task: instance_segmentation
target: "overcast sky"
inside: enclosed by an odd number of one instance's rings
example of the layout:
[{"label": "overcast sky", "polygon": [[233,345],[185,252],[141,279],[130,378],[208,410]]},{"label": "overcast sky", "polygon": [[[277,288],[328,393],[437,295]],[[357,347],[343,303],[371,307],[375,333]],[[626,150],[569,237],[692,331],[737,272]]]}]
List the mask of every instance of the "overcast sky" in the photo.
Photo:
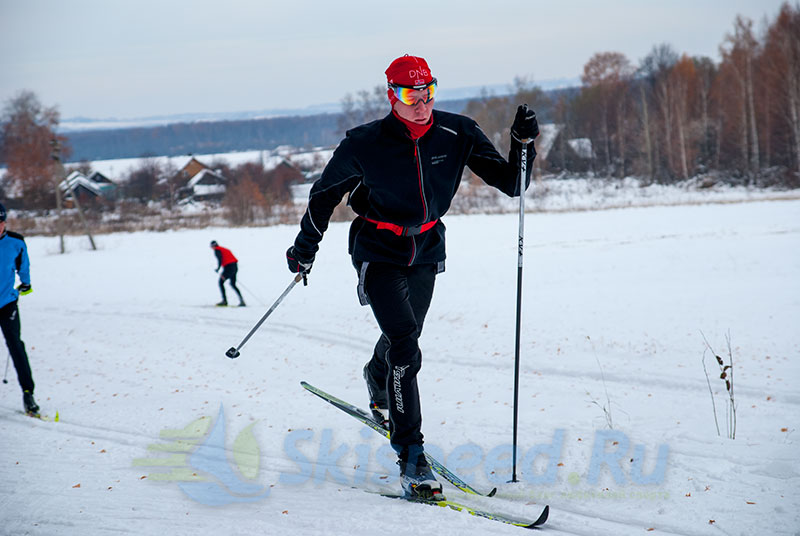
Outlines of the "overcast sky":
[{"label": "overcast sky", "polygon": [[63,117],[130,118],[167,114],[229,112],[302,107],[340,101],[344,95],[385,83],[384,71],[393,58],[406,53],[425,57],[439,81],[442,98],[449,88],[511,84],[516,75],[537,80],[579,77],[586,62],[595,52],[619,51],[636,64],[657,44],[668,42],[679,52],[719,59],[718,49],[738,13],[754,20],[758,31],[765,16],[773,21],[783,0],[471,0],[418,2],[381,0],[249,0],[119,0],[0,0],[0,101],[4,103],[24,88],[34,91],[45,105],[57,105]]}]

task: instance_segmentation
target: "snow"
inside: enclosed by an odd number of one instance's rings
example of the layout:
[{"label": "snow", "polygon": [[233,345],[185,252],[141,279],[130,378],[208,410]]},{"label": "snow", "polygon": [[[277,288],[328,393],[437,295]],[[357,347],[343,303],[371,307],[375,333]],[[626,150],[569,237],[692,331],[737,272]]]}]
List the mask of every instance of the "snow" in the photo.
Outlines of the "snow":
[{"label": "snow", "polygon": [[[478,489],[500,488],[495,498],[469,498],[445,484],[450,497],[521,518],[534,518],[543,502],[552,505],[546,533],[578,535],[796,535],[800,529],[800,452],[797,446],[800,366],[800,200],[752,200],[747,202],[528,213],[525,228],[518,465],[520,483],[509,483],[512,417],[518,221],[516,214],[448,216],[448,271],[440,275],[422,339],[424,365],[419,377],[427,444],[434,454]],[[212,534],[374,535],[403,530],[445,535],[519,534],[521,529],[447,510],[389,500],[367,492],[398,489],[385,439],[300,388],[301,379],[364,407],[367,401],[361,370],[379,333],[369,310],[358,305],[355,273],[346,254],[347,224],[332,223],[306,286],[297,285],[243,348],[237,360],[226,358],[291,281],[283,253],[296,234],[296,226],[96,235],[97,251],[90,250],[86,237],[68,237],[66,255],[59,254],[56,237],[28,237],[34,293],[19,300],[23,331],[37,385],[36,394],[49,423],[24,417],[13,367],[0,393],[0,533],[9,535]],[[214,238],[240,258],[240,277],[248,308],[217,308],[216,262],[207,244]],[[736,439],[726,438],[725,389],[703,336],[726,361],[728,333],[735,365]],[[717,434],[707,380],[714,392],[721,434]]]},{"label": "snow", "polygon": [[577,155],[583,158],[589,159],[594,156],[592,146],[591,140],[588,138],[575,138],[577,139],[572,139],[567,142]]},{"label": "snow", "polygon": [[[326,148],[314,148],[310,150],[304,150],[286,147],[280,147],[270,151],[255,150],[193,155],[197,160],[207,165],[211,165],[216,161],[223,161],[233,167],[252,162],[260,162],[267,169],[272,169],[288,158],[298,165],[312,166],[318,160],[323,167],[332,154],[334,149]],[[192,156],[183,155],[169,157],[165,156],[124,158],[91,161],[92,170],[99,171],[116,183],[124,182],[131,171],[141,165],[144,160],[151,160],[162,166],[178,169],[182,168]],[[0,168],[0,173],[6,171]]]}]

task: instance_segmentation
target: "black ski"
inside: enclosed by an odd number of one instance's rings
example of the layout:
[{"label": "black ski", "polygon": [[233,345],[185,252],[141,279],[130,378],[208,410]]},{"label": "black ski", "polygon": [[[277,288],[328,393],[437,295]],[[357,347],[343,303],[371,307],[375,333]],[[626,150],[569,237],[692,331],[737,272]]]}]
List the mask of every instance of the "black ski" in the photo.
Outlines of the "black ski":
[{"label": "black ski", "polygon": [[433,501],[399,495],[386,494],[382,494],[382,496],[389,498],[406,500],[412,502],[434,506],[447,507],[457,511],[465,512],[471,515],[528,529],[533,529],[542,525],[547,521],[549,514],[549,506],[545,504],[538,518],[534,521],[516,519],[505,515],[491,512],[453,501],[449,500]]},{"label": "black ski", "polygon": [[[307,390],[348,414],[352,416],[388,439],[390,438],[390,432],[382,424],[377,422],[372,418],[371,414],[360,408],[342,400],[311,385],[304,381],[301,381],[301,385]],[[426,458],[431,468],[446,480],[460,490],[468,494],[491,497],[495,495],[497,489],[493,488],[489,493],[482,493],[476,490],[453,473],[429,454],[425,452]]]}]

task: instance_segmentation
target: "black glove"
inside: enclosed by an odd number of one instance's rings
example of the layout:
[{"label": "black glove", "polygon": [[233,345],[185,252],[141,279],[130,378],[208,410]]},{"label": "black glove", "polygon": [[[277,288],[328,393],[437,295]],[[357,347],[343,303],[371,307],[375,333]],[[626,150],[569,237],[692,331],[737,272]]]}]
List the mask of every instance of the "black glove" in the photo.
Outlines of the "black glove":
[{"label": "black glove", "polygon": [[536,138],[539,134],[539,130],[535,112],[527,107],[527,103],[518,107],[514,121],[511,127],[511,133],[513,137],[519,141],[526,140],[530,141]]},{"label": "black glove", "polygon": [[292,246],[286,252],[287,261],[290,272],[294,273],[309,274],[314,260],[313,254],[310,259],[297,252],[296,248]]},{"label": "black glove", "polygon": [[32,288],[30,284],[21,284],[17,287],[17,291],[18,290],[20,295],[26,295],[31,293],[32,292]]}]

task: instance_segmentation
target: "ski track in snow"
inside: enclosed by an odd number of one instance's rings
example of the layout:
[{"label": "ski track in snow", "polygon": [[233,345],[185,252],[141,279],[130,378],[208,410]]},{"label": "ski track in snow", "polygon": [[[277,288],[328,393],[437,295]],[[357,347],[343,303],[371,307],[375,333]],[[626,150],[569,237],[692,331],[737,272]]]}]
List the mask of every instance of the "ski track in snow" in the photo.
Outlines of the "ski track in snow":
[{"label": "ski track in snow", "polygon": [[[392,466],[377,460],[382,438],[299,388],[303,379],[364,408],[367,402],[361,371],[379,334],[368,309],[357,306],[355,273],[346,254],[346,224],[331,224],[306,287],[298,285],[232,361],[223,352],[239,343],[289,281],[282,253],[297,231],[294,226],[98,236],[99,252],[89,251],[85,238],[68,236],[68,255],[57,255],[51,238],[29,237],[34,293],[20,300],[20,314],[43,412],[51,418],[59,411],[60,422],[40,422],[22,415],[13,366],[0,394],[0,494],[1,534],[258,534],[379,535],[389,526],[420,526],[439,534],[519,534],[521,529],[443,509],[388,501],[361,489],[394,491]],[[555,430],[565,430],[556,481],[544,484],[494,482],[482,468],[454,471],[480,490],[499,486],[497,498],[467,498],[445,485],[450,497],[519,518],[531,518],[543,502],[552,505],[544,533],[571,535],[800,535],[800,457],[795,446],[800,400],[794,385],[800,377],[800,344],[795,333],[800,315],[800,201],[754,203],[529,215],[526,222],[525,267],[520,406],[520,453],[553,441]],[[423,365],[419,378],[427,443],[449,454],[462,445],[475,444],[483,454],[511,441],[516,233],[516,216],[448,216],[448,267],[439,280],[422,339]],[[156,468],[134,465],[134,459],[157,457],[151,446],[167,442],[161,430],[180,429],[201,416],[215,418],[221,406],[227,421],[225,456],[234,464],[236,434],[252,423],[261,470],[254,482],[272,490],[262,501],[214,507],[193,501],[173,482],[155,480]],[[607,467],[594,485],[586,480],[596,433],[607,430],[607,405],[615,430],[645,449],[645,472],[651,471],[658,445],[669,445],[666,478],[659,484],[616,483]],[[712,355],[705,356],[722,432],[717,435],[701,360],[705,349],[700,330],[727,361],[726,333],[730,332],[736,369],[737,440],[725,438],[725,393]],[[215,262],[206,244],[213,237],[238,255],[248,308],[217,308]],[[293,431],[310,435],[299,450],[313,461],[326,430],[345,454],[315,463],[310,480],[302,484],[281,483],[281,476],[300,471],[283,444]],[[371,449],[366,467],[355,458],[358,445]],[[627,477],[631,464],[620,462]]]}]

